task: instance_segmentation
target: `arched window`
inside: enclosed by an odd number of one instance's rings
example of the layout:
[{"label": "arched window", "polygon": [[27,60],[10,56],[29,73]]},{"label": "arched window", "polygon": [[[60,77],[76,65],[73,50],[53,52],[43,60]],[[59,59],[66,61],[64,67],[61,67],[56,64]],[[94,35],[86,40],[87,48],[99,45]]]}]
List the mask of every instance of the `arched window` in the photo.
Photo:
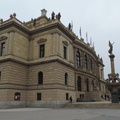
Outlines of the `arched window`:
[{"label": "arched window", "polygon": [[86,90],[89,91],[89,81],[90,80],[86,79]]},{"label": "arched window", "polygon": [[17,91],[14,95],[14,100],[20,100],[20,95],[22,95],[18,92]]},{"label": "arched window", "polygon": [[81,91],[82,90],[81,77],[79,76],[78,75],[77,82],[78,91]]},{"label": "arched window", "polygon": [[43,84],[43,74],[44,73],[40,72],[38,74],[38,84]]},{"label": "arched window", "polygon": [[80,56],[80,52],[78,50],[76,53],[76,62],[77,66],[80,66],[81,65]]},{"label": "arched window", "polygon": [[69,84],[68,83],[68,75],[69,74],[65,73],[65,85]]},{"label": "arched window", "polygon": [[93,59],[90,59],[90,67],[91,71],[93,68],[92,63],[93,65],[92,60]]},{"label": "arched window", "polygon": [[87,56],[85,54],[84,62],[85,68],[88,68],[88,63]]}]

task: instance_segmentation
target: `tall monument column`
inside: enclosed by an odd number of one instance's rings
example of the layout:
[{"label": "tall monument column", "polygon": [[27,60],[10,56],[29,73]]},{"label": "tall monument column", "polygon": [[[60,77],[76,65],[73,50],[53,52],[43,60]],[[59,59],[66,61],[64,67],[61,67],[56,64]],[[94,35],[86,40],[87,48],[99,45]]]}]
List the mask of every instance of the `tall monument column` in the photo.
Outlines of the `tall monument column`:
[{"label": "tall monument column", "polygon": [[115,73],[114,61],[115,55],[112,53],[113,49],[113,44],[110,43],[110,40],[109,43],[109,47],[110,47],[109,51],[108,51],[110,55],[109,54],[111,66],[111,72],[112,73],[108,74],[109,79],[108,77],[107,85],[109,86],[112,98],[111,102],[114,103],[119,103],[119,95],[118,91],[119,81],[119,74],[117,73]]},{"label": "tall monument column", "polygon": [[116,55],[112,54],[110,56],[109,54],[111,65],[111,73],[114,74],[115,74],[114,61],[115,56]]}]

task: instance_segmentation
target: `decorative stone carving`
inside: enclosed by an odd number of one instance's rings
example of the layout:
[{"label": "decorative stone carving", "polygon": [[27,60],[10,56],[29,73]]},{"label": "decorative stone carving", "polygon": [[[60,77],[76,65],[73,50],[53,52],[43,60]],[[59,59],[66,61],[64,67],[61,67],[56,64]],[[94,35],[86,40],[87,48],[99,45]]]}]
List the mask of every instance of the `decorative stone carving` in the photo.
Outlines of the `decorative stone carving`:
[{"label": "decorative stone carving", "polygon": [[115,43],[111,43],[109,40],[109,47],[110,47],[108,51],[110,55],[111,53],[112,55],[113,48],[113,44]]},{"label": "decorative stone carving", "polygon": [[46,40],[48,39],[42,38],[36,42],[39,43],[37,44],[44,42],[48,41]]},{"label": "decorative stone carving", "polygon": [[13,13],[13,17],[15,18],[16,17],[16,13]]},{"label": "decorative stone carving", "polygon": [[10,19],[15,18],[16,18],[16,13],[14,13],[12,14],[14,15],[10,14]]},{"label": "decorative stone carving", "polygon": [[61,16],[60,11],[57,16],[56,14],[56,19],[58,19],[60,21]]},{"label": "decorative stone carving", "polygon": [[68,29],[71,30],[72,30],[72,26],[70,22],[68,25]]},{"label": "decorative stone carving", "polygon": [[51,15],[52,19],[53,21],[55,18],[55,13],[53,11]]},{"label": "decorative stone carving", "polygon": [[3,22],[3,19],[0,19],[0,24],[4,23]]},{"label": "decorative stone carving", "polygon": [[10,19],[14,18],[13,17],[11,13],[10,15]]},{"label": "decorative stone carving", "polygon": [[2,40],[4,40],[8,38],[5,36],[1,36],[0,38],[0,42]]},{"label": "decorative stone carving", "polygon": [[34,19],[33,22],[33,26],[37,25],[36,24],[36,19]]},{"label": "decorative stone carving", "polygon": [[67,47],[69,44],[67,41],[63,41],[63,45],[64,43]]},{"label": "decorative stone carving", "polygon": [[98,82],[97,84],[98,81],[94,80],[93,81],[92,79],[93,89],[94,90],[98,90],[97,87]]}]

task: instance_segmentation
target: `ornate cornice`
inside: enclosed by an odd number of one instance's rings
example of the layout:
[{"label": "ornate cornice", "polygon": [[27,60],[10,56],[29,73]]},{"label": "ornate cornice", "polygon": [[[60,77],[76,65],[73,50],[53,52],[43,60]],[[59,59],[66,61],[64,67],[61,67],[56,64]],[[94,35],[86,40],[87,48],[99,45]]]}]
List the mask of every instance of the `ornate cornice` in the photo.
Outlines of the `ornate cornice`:
[{"label": "ornate cornice", "polygon": [[27,28],[20,24],[14,21],[9,21],[11,22],[4,23],[4,24],[0,26],[0,31],[7,29],[11,27],[15,27],[16,28],[29,35],[30,35],[30,32]]},{"label": "ornate cornice", "polygon": [[72,40],[76,39],[75,38],[60,22],[56,22],[52,23],[52,21],[50,24],[50,22],[44,26],[39,28],[37,28],[33,30],[32,30],[28,28],[22,24],[20,24],[14,21],[10,21],[10,22],[5,23],[1,26],[0,27],[0,31],[7,29],[11,27],[14,27],[20,30],[30,36],[43,32],[53,29],[57,28],[61,31]]}]

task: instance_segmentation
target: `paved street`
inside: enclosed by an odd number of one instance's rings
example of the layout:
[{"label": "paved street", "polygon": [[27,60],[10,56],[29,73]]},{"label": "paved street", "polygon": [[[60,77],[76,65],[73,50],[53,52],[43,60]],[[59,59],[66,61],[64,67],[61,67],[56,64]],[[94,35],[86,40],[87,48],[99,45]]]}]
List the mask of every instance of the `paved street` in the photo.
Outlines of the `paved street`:
[{"label": "paved street", "polygon": [[58,109],[42,108],[19,108],[15,109],[0,109],[0,120],[120,120],[120,110],[118,109]]}]

